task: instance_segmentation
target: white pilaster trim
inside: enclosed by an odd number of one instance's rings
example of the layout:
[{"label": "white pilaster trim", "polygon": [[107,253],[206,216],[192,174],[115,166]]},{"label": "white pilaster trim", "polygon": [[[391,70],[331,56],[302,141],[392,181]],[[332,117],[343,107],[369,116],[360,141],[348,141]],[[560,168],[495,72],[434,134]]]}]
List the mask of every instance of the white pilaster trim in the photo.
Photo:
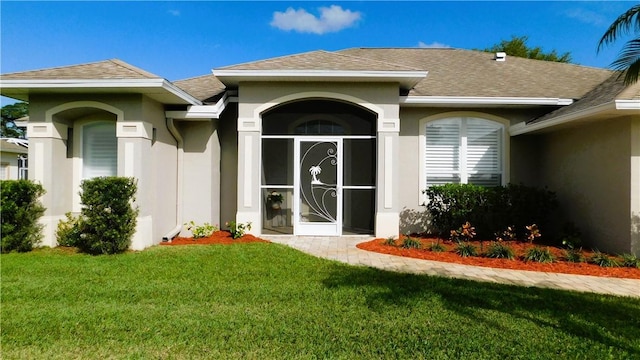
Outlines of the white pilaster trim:
[{"label": "white pilaster trim", "polygon": [[253,163],[253,137],[249,136],[244,136],[244,154],[241,154],[244,160],[243,197],[243,205],[246,209],[252,207],[252,194],[254,190],[253,187],[252,177],[253,177],[252,169]]},{"label": "white pilaster trim", "polygon": [[400,130],[400,119],[398,118],[383,118],[379,117],[377,123],[377,131],[380,132],[399,132]]},{"label": "white pilaster trim", "polygon": [[393,174],[393,137],[387,136],[384,140],[384,209],[391,209],[393,206]]}]

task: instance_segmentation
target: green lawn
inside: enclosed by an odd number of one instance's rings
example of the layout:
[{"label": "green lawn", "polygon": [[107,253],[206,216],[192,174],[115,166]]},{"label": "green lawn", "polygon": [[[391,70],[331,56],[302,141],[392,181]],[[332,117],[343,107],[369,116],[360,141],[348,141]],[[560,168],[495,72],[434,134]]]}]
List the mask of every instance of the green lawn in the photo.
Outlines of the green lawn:
[{"label": "green lawn", "polygon": [[3,359],[104,358],[157,359],[233,358],[244,359],[299,358],[512,359],[623,359],[640,358],[640,300],[542,289],[533,289],[387,272],[368,268],[354,267],[312,257],[277,244],[240,244],[231,246],[155,247],[142,252],[100,257],[66,253],[59,249],[38,250],[31,253],[1,255],[1,339]]}]

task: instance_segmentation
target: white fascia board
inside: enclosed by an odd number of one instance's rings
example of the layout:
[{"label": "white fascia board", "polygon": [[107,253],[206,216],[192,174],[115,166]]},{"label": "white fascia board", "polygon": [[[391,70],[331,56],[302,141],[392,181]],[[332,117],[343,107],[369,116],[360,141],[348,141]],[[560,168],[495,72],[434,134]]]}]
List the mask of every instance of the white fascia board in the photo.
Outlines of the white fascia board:
[{"label": "white fascia board", "polygon": [[428,71],[387,71],[351,70],[347,71],[333,70],[215,70],[214,68],[213,73],[221,82],[229,81],[233,83],[241,81],[312,81],[316,80],[321,81],[359,81],[398,82],[408,87],[412,87],[427,76]]},{"label": "white fascia board", "polygon": [[519,135],[547,128],[564,124],[584,118],[593,116],[613,110],[616,110],[616,101],[610,102],[571,113],[528,125],[524,122],[516,124],[510,127],[509,131],[511,136]]},{"label": "white fascia board", "polygon": [[226,93],[215,105],[192,105],[185,111],[165,111],[165,117],[180,120],[203,120],[218,119],[219,117],[225,109],[230,100]]},{"label": "white fascia board", "polygon": [[17,89],[87,89],[95,88],[108,89],[125,89],[130,88],[147,89],[160,88],[192,104],[202,104],[199,100],[190,95],[165,79],[155,78],[157,79],[62,79],[40,80],[0,80],[0,88]]},{"label": "white fascia board", "polygon": [[563,106],[573,104],[573,99],[553,98],[521,97],[475,97],[453,96],[400,96],[400,105],[417,107],[424,106],[445,106],[454,105],[477,106],[529,106],[533,105],[558,106]]},{"label": "white fascia board", "polygon": [[616,109],[619,110],[640,110],[640,99],[636,100],[615,100]]}]

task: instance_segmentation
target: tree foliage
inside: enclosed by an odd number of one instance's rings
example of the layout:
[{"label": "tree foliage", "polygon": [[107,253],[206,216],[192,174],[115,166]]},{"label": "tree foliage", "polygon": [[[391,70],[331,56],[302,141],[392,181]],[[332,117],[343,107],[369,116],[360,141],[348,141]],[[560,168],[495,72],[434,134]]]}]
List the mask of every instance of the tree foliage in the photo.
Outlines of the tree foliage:
[{"label": "tree foliage", "polygon": [[0,111],[1,118],[0,131],[0,137],[20,138],[24,138],[25,134],[23,130],[19,128],[15,125],[15,120],[24,117],[28,115],[28,103],[24,102],[20,102],[8,105],[2,107]]},{"label": "tree foliage", "polygon": [[505,52],[507,55],[538,60],[551,61],[565,63],[571,62],[571,56],[569,52],[564,53],[560,55],[555,49],[550,52],[545,52],[540,46],[532,47],[527,44],[528,40],[528,36],[512,36],[511,40],[503,40],[499,43],[483,50],[487,52]]},{"label": "tree foliage", "polygon": [[624,81],[627,86],[637,82],[640,75],[640,4],[632,7],[627,11],[618,17],[610,26],[598,43],[598,52],[605,46],[611,44],[617,40],[622,36],[631,33],[635,33],[635,37],[625,43],[616,60],[610,65],[614,70],[622,71],[625,75]]}]

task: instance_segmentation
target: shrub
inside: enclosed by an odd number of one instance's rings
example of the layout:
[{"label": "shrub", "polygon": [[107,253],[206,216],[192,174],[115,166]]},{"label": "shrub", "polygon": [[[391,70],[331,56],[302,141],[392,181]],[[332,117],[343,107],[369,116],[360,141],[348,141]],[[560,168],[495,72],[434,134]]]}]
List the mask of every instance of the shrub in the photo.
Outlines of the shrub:
[{"label": "shrub", "polygon": [[528,249],[524,256],[524,261],[533,261],[541,263],[551,263],[555,260],[548,247],[544,248],[538,247],[534,247],[529,249]]},{"label": "shrub", "polygon": [[466,242],[461,242],[456,246],[455,251],[456,253],[462,257],[477,256],[478,253],[476,248],[473,244]]},{"label": "shrub", "polygon": [[384,245],[391,246],[395,246],[395,236],[388,236],[384,241]]},{"label": "shrub", "polygon": [[[490,188],[467,184],[447,184],[429,187],[424,192],[429,200],[424,205],[429,213],[431,220],[431,225],[436,234],[442,237],[448,236],[450,229],[455,229],[460,224],[468,221],[476,225],[478,232],[478,237],[486,239],[510,226],[514,229],[523,229],[527,225],[534,223],[546,228],[553,210],[557,208],[557,202],[555,193],[545,190],[521,185],[510,185],[503,187],[494,187]],[[524,236],[524,232],[515,235]]]},{"label": "shrub", "polygon": [[241,223],[237,223],[234,221],[230,221],[225,224],[230,228],[230,232],[231,234],[233,239],[237,239],[243,236],[244,236],[245,232],[251,230],[251,221],[246,224]]},{"label": "shrub", "polygon": [[531,244],[537,238],[541,236],[540,230],[536,224],[532,224],[532,225],[525,226],[526,231],[527,230],[526,234],[526,238]]},{"label": "shrub", "polygon": [[403,241],[402,246],[404,248],[408,249],[412,248],[414,249],[418,249],[422,246],[421,245],[420,241],[410,236],[406,236]]},{"label": "shrub", "polygon": [[564,255],[565,259],[569,262],[580,263],[585,261],[585,259],[583,255],[582,254],[581,249],[576,249],[570,248],[564,252]]},{"label": "shrub", "polygon": [[496,241],[509,241],[516,240],[517,236],[516,238],[515,226],[507,226],[505,230],[494,233]]},{"label": "shrub", "polygon": [[612,258],[605,254],[597,250],[596,249],[590,259],[590,262],[594,264],[598,265],[602,267],[617,267],[618,263]]},{"label": "shrub", "polygon": [[138,209],[133,208],[132,203],[135,199],[135,194],[137,190],[136,180],[132,178],[118,177],[100,177],[86,180],[81,183],[81,200],[82,206],[81,219],[78,223],[80,235],[76,245],[81,251],[92,254],[112,254],[124,252],[128,249],[131,243],[131,239],[135,231]]},{"label": "shrub", "polygon": [[632,267],[639,268],[640,270],[640,258],[632,254],[626,253],[622,255],[622,266],[627,267]]},{"label": "shrub", "polygon": [[81,225],[79,224],[80,220],[80,216],[74,217],[70,211],[65,214],[66,220],[60,220],[57,226],[56,235],[57,243],[61,246],[71,246],[76,247],[80,239],[80,231]]},{"label": "shrub", "polygon": [[207,222],[202,225],[196,225],[194,221],[189,221],[191,222],[183,224],[187,227],[187,231],[191,231],[194,239],[197,239],[211,236],[214,232],[219,230],[219,228]]},{"label": "shrub", "polygon": [[510,259],[510,260],[515,258],[515,254],[512,248],[507,245],[500,242],[492,242],[488,247],[485,256],[491,258],[501,258]]},{"label": "shrub", "polygon": [[44,214],[45,209],[38,199],[45,193],[44,188],[39,184],[26,180],[5,180],[0,183],[1,247],[1,252],[4,253],[13,251],[24,252],[31,251],[33,247],[42,239],[42,225],[38,223],[39,218]]},{"label": "shrub", "polygon": [[443,245],[438,242],[434,243],[431,243],[433,244],[429,245],[428,249],[433,252],[443,252],[447,249]]}]

